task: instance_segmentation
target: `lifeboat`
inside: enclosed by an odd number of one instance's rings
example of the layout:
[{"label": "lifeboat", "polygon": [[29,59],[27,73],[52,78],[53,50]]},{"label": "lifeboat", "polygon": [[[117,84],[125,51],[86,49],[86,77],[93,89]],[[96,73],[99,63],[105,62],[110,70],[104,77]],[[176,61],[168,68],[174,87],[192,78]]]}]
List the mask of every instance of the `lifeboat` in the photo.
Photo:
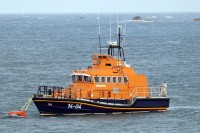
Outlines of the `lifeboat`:
[{"label": "lifeboat", "polygon": [[125,59],[123,47],[122,48],[121,44],[123,37],[120,33],[122,27],[119,27],[118,42],[108,42],[108,54],[94,54],[92,57],[92,65],[82,70],[74,70],[71,75],[72,79],[72,83],[68,87],[46,86],[39,86],[37,93],[33,96],[32,100],[36,106],[38,110],[41,115],[68,115],[91,114],[119,113],[129,113],[139,111],[166,111],[169,106],[169,102],[170,100],[167,96],[167,84],[165,83],[158,87],[149,87],[146,75],[142,74],[137,74],[132,67],[131,69],[130,64],[126,64]]}]

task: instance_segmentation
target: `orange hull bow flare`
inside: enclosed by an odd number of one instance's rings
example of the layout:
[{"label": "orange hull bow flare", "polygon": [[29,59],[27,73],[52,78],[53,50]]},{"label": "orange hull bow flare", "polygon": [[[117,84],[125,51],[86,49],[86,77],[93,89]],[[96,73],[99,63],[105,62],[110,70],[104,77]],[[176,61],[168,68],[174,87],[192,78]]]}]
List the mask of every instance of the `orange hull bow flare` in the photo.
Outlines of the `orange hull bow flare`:
[{"label": "orange hull bow flare", "polygon": [[25,118],[26,116],[26,112],[24,111],[18,110],[20,111],[12,111],[8,112],[8,115],[14,117],[21,117]]}]

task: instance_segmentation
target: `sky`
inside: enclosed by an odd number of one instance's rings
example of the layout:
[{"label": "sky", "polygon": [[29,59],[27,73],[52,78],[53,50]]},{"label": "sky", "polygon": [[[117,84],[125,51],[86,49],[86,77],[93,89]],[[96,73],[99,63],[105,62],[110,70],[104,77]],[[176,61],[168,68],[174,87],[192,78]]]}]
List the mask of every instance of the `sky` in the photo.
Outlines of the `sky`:
[{"label": "sky", "polygon": [[156,13],[163,12],[200,12],[200,0],[0,0],[0,13],[102,13],[106,12],[108,13],[112,12],[116,13],[141,12],[152,12]]}]

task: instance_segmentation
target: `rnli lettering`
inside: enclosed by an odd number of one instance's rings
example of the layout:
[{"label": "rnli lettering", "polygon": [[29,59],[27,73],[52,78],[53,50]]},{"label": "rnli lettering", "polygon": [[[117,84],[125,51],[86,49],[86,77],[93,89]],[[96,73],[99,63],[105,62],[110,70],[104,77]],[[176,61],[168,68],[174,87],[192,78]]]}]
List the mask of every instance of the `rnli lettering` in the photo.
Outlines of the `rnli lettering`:
[{"label": "rnli lettering", "polygon": [[81,109],[81,104],[68,104],[68,108],[75,109]]},{"label": "rnli lettering", "polygon": [[106,85],[96,85],[96,87],[106,87]]}]

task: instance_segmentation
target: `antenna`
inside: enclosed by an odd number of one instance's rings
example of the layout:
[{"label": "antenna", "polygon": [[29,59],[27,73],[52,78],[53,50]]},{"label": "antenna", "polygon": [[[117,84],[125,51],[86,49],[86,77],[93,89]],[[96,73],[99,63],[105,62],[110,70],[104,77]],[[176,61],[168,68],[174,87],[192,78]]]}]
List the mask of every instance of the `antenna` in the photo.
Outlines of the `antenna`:
[{"label": "antenna", "polygon": [[121,26],[118,26],[119,30],[118,37],[118,60],[119,62],[120,53],[121,45],[120,47],[121,39]]},{"label": "antenna", "polygon": [[119,30],[118,37],[118,43],[120,49],[121,37],[121,26],[118,26]]},{"label": "antenna", "polygon": [[112,31],[111,30],[111,17],[110,20],[110,43],[112,39],[111,36]]},{"label": "antenna", "polygon": [[[108,55],[110,55],[114,57],[114,55],[115,53],[119,55],[117,55],[118,59],[118,63],[121,58],[123,62],[124,60],[125,62],[124,52],[123,47],[120,46],[123,45],[123,35],[121,35],[121,32],[124,32],[125,35],[125,31],[123,31],[123,23],[121,23],[121,25],[119,26],[117,26],[118,32],[117,37],[118,35],[117,40],[117,42],[108,41],[110,42],[108,42],[109,46],[108,51]],[[115,49],[119,50],[115,52],[116,51],[114,51]],[[110,26],[111,28],[111,24],[110,22]],[[111,34],[111,30],[110,28],[110,32]],[[111,37],[110,35],[110,39],[111,41]]]},{"label": "antenna", "polygon": [[[123,31],[123,36],[122,34],[123,37],[126,36],[126,21],[124,21],[123,23],[122,21]],[[123,38],[123,40],[122,44],[123,48],[125,48],[124,44],[125,40],[125,38]]]},{"label": "antenna", "polygon": [[117,15],[117,35],[118,33],[118,25],[119,27],[118,18],[118,12]]},{"label": "antenna", "polygon": [[97,19],[98,19],[98,23],[99,35],[99,43],[100,53],[101,55],[101,48],[100,35],[100,20],[99,13]]}]

